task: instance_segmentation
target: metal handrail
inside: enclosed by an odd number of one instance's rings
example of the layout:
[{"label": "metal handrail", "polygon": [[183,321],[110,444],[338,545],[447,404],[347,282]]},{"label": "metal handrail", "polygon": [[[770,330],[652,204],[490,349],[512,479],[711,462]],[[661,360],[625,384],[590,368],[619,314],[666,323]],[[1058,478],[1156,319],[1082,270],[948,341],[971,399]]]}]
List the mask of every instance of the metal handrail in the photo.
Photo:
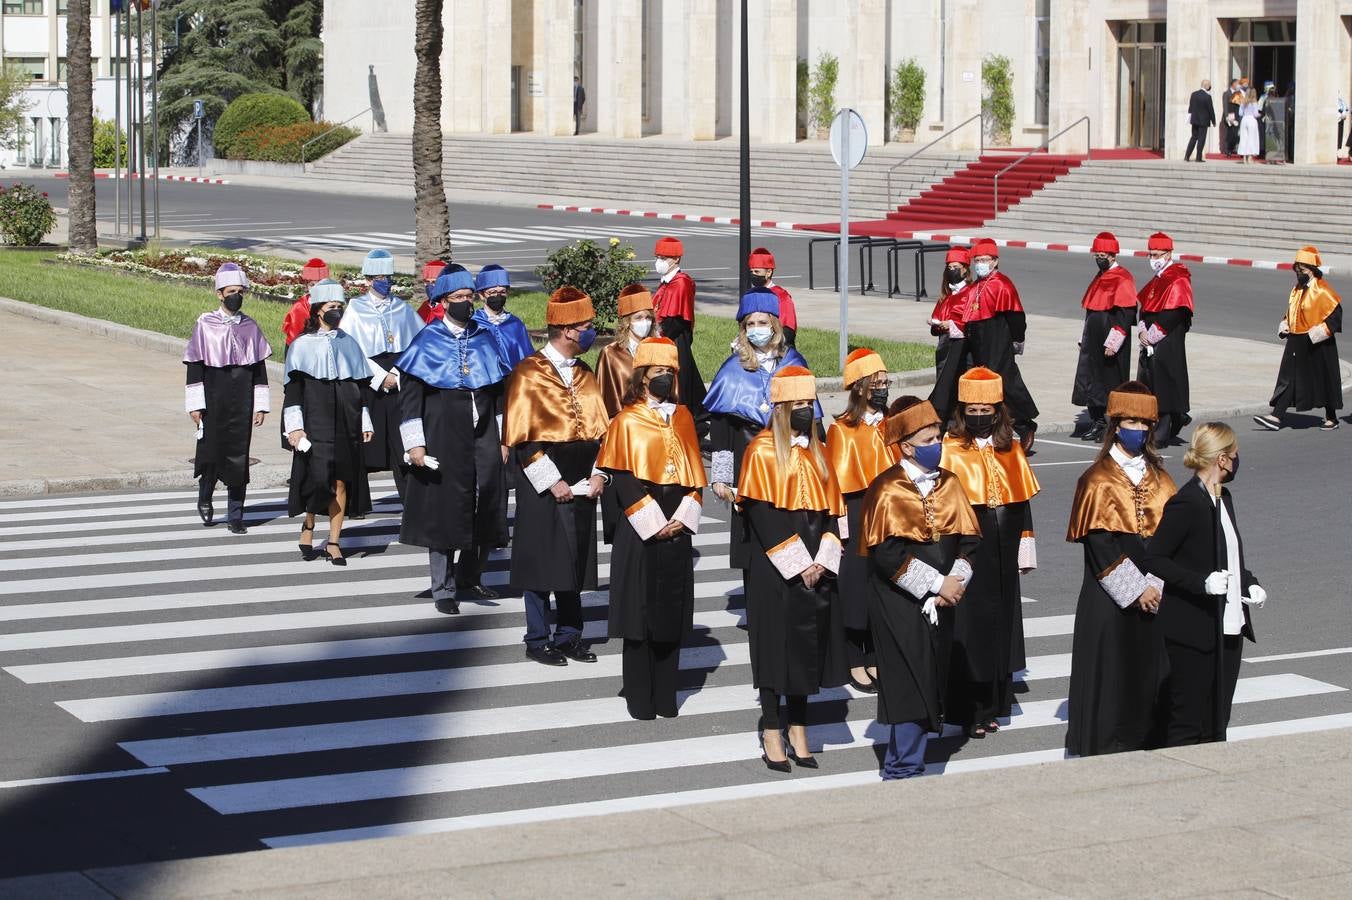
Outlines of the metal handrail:
[{"label": "metal handrail", "polygon": [[979,131],[979,155],[984,153],[984,121],[985,113],[978,113],[955,126],[951,129],[947,130],[888,169],[886,174],[887,180],[887,208],[891,209],[893,196],[892,187],[892,173],[898,168],[907,163],[936,144],[950,137],[972,122],[981,120],[983,124]]},{"label": "metal handrail", "polygon": [[306,159],[306,151],[309,146],[314,143],[321,140],[341,128],[345,127],[348,123],[365,114],[372,111],[370,106],[340,123],[337,124],[322,134],[302,144],[300,156],[300,162],[302,166],[302,172],[305,173]]},{"label": "metal handrail", "polygon": [[1092,128],[1090,116],[1086,115],[1081,117],[1045,140],[1040,147],[1028,151],[995,174],[993,181],[994,198],[993,203],[993,219],[999,216],[999,180],[1001,176],[1033,155],[1038,152],[1048,151],[1051,142],[1076,127],[1082,122],[1086,125],[1086,160],[1091,157],[1092,149]]}]

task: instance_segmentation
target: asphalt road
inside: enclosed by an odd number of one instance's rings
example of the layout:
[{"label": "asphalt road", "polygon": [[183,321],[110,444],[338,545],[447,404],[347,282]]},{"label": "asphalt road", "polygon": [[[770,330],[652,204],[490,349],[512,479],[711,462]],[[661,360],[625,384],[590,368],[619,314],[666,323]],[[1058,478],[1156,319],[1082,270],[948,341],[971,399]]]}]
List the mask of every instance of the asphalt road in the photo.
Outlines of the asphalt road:
[{"label": "asphalt road", "polygon": [[[613,809],[788,790],[820,777],[828,784],[873,782],[880,752],[873,699],[833,690],[809,707],[822,770],[772,777],[759,763],[738,573],[727,568],[722,505],[710,502],[700,543],[695,630],[683,657],[682,688],[688,691],[679,719],[632,723],[618,697],[618,646],[598,644],[601,663],[549,670],[523,659],[519,598],[440,617],[425,596],[425,555],[395,542],[398,510],[385,481],[378,511],[346,532],[343,544],[358,554],[345,571],[295,558],[295,521],[283,518],[281,492],[258,491],[250,499],[250,533],[241,539],[197,524],[188,492],[124,493],[0,502],[0,673],[0,833],[6,834],[0,876],[399,833],[467,828]],[[1330,726],[1352,715],[1352,655],[1347,626],[1349,586],[1341,574],[1352,518],[1345,465],[1349,433],[1301,429],[1269,434],[1240,421],[1242,474],[1232,487],[1250,566],[1269,589],[1270,605],[1255,615],[1259,644],[1247,648],[1232,738]],[[1044,491],[1034,502],[1041,567],[1022,584],[1030,664],[1011,726],[981,742],[950,735],[931,744],[931,769],[955,771],[1060,758],[1074,609],[1083,567],[1080,549],[1063,541],[1073,484],[1094,453],[1080,442],[1043,440],[1033,462]],[[605,592],[587,601],[588,634],[603,634]],[[1173,449],[1167,466],[1182,481],[1179,449]],[[499,559],[489,579],[504,581],[507,559]]]},{"label": "asphalt road", "polygon": [[[197,241],[241,249],[285,249],[306,256],[339,250],[364,251],[378,245],[408,253],[414,244],[412,200],[348,196],[241,185],[216,186],[167,182],[160,184],[163,227],[193,234]],[[661,234],[678,234],[687,246],[686,265],[699,284],[701,300],[734,304],[740,267],[736,227],[490,205],[453,204],[451,214],[456,259],[475,264],[497,262],[509,268],[520,286],[537,283],[532,273],[551,249],[584,236],[603,241],[614,235],[635,246],[641,261],[651,263],[652,244]],[[1289,272],[1192,263],[1198,311],[1194,326],[1199,333],[1272,340],[1293,279]],[[1030,313],[1079,318],[1082,292],[1096,270],[1087,254],[1008,249],[1002,255],[1001,267],[1015,282]],[[769,246],[780,264],[775,278],[793,292],[808,286],[808,246],[815,233],[756,228],[752,244]],[[112,222],[113,190],[110,180],[97,181],[100,218]],[[65,206],[66,182],[58,178],[28,179],[51,194],[55,204]],[[826,246],[818,247],[817,287],[831,287],[830,253]],[[927,261],[929,293],[936,293],[942,256],[934,253]],[[1141,285],[1150,273],[1147,260],[1131,258],[1123,262]],[[876,253],[876,285],[885,291],[884,252]],[[904,288],[912,290],[909,255],[902,262]],[[852,284],[858,276],[857,252],[852,259]]]}]

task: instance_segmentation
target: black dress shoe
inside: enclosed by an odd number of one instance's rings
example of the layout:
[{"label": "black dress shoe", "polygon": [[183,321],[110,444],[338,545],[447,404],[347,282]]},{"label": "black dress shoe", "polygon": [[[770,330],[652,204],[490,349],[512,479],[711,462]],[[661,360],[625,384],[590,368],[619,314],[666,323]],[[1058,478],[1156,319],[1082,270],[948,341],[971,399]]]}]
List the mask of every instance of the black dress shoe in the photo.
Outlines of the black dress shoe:
[{"label": "black dress shoe", "polygon": [[438,612],[450,615],[458,615],[460,611],[459,603],[454,598],[444,598],[435,600],[435,607]]},{"label": "black dress shoe", "polygon": [[585,646],[578,637],[558,645],[555,648],[564,655],[575,661],[585,663],[595,663],[599,657]]},{"label": "black dress shoe", "polygon": [[1107,426],[1106,421],[1099,421],[1094,423],[1090,429],[1084,434],[1082,439],[1087,442],[1096,443],[1101,442],[1106,434]]},{"label": "black dress shoe", "polygon": [[567,659],[553,644],[547,643],[539,647],[527,647],[526,654],[528,658],[542,664],[554,666],[562,666],[567,665]]},{"label": "black dress shoe", "polygon": [[241,535],[247,533],[247,528],[242,521],[231,521],[228,525],[228,529],[232,534]]},{"label": "black dress shoe", "polygon": [[197,510],[204,526],[209,526],[213,524],[214,510],[212,503],[209,501],[197,503]]},{"label": "black dress shoe", "polygon": [[482,584],[476,584],[458,589],[463,591],[477,599],[486,600],[492,600],[499,599],[500,595],[496,592]]}]

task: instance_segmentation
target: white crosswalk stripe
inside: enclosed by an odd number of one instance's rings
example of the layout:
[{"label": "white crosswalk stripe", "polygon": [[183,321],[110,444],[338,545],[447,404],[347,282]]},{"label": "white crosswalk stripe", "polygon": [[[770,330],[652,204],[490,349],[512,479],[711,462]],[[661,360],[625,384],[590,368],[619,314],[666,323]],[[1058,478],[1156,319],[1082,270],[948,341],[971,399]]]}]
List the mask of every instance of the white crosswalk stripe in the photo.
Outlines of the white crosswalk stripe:
[{"label": "white crosswalk stripe", "polygon": [[[699,535],[694,629],[681,652],[681,716],[653,723],[630,723],[620,689],[622,663],[616,641],[606,642],[608,547],[599,553],[602,589],[583,593],[584,636],[597,642],[598,662],[551,668],[523,659],[521,597],[464,604],[460,616],[444,616],[426,598],[426,554],[397,543],[399,507],[388,479],[372,485],[385,498],[368,520],[351,523],[342,542],[353,558],[345,571],[294,557],[296,521],[283,517],[284,490],[258,491],[251,496],[246,538],[199,527],[189,491],[0,501],[0,650],[1,690],[37,694],[75,735],[97,734],[98,749],[120,755],[59,776],[29,771],[0,776],[0,790],[25,791],[120,783],[151,796],[187,794],[261,844],[278,847],[454,830],[868,783],[878,779],[875,747],[887,733],[874,719],[875,699],[852,688],[827,688],[810,699],[810,739],[824,761],[821,775],[766,779],[754,733],[756,710],[740,573],[727,568],[727,524],[709,514]],[[1026,670],[1017,676],[1015,713],[997,736],[969,743],[951,726],[931,744],[936,774],[1022,765],[1062,758],[1073,617],[1033,580],[1025,583]],[[1240,679],[1231,739],[1352,725],[1352,694],[1319,666],[1325,651],[1275,656]],[[565,226],[534,229],[479,229],[470,237],[521,242],[610,235],[608,230]],[[505,590],[510,550],[494,553],[483,582]],[[616,236],[676,233],[691,227],[656,224],[615,230]],[[339,234],[330,239],[389,244],[399,235]],[[558,787],[585,779],[591,788],[578,795]]]}]

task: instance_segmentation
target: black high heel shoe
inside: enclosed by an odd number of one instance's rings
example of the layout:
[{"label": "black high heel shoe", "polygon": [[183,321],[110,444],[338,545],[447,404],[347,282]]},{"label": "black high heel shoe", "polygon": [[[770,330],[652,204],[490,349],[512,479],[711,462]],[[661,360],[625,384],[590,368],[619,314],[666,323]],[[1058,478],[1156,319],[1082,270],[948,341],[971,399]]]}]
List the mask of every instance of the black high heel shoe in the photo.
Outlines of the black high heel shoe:
[{"label": "black high heel shoe", "polygon": [[[761,758],[766,767],[771,771],[783,774],[789,774],[792,770],[792,764],[788,758],[781,761],[777,761],[771,760],[765,752],[764,732],[762,731],[759,738],[762,754]],[[785,744],[787,747],[787,740]]]},{"label": "black high heel shoe", "polygon": [[[326,546],[325,554],[332,565],[343,567],[347,565],[347,561],[339,544],[330,544]],[[337,550],[337,555],[335,556],[330,550]]]},{"label": "black high heel shoe", "polygon": [[859,681],[851,674],[849,677],[849,683],[854,689],[862,693],[869,694],[877,694],[879,689],[876,679],[871,679],[865,683]]},{"label": "black high heel shoe", "polygon": [[799,767],[814,770],[819,768],[819,763],[816,757],[809,752],[809,755],[800,757],[794,748],[792,742],[788,738],[786,733],[785,738],[785,749],[788,759]]},{"label": "black high heel shoe", "polygon": [[302,537],[309,531],[311,535],[311,543],[306,543],[298,542],[298,547],[303,561],[308,562],[314,560],[317,554],[314,549],[312,541],[313,539],[313,528],[301,528]]}]

